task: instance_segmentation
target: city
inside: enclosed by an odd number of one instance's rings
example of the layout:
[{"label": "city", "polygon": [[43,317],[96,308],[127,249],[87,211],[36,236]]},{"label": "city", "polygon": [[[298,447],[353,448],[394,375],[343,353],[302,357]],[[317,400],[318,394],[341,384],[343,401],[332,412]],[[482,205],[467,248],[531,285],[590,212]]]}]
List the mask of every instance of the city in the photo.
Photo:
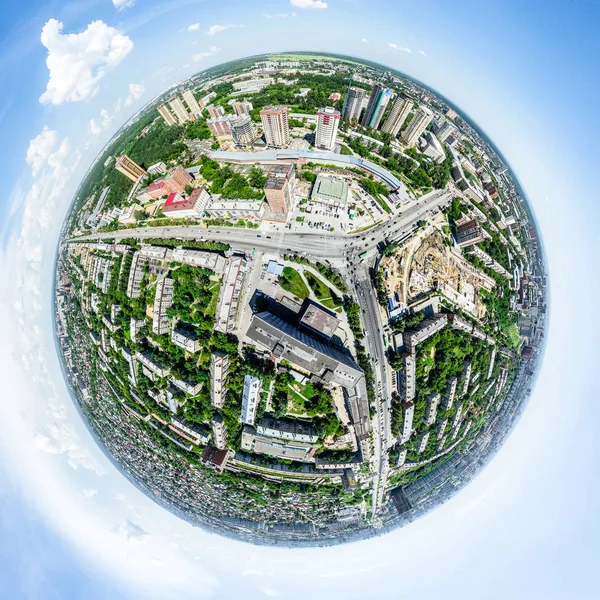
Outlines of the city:
[{"label": "city", "polygon": [[494,147],[456,110],[425,87],[383,67],[343,57],[294,54],[253,57],[202,72],[153,102],[122,128],[91,167],[77,193],[61,234],[55,293],[56,330],[72,391],[97,439],[132,481],[166,508],[200,526],[257,543],[310,545],[338,543],[378,534],[411,521],[447,499],[476,475],[502,444],[526,404],[544,341],[547,281],[538,236],[522,192]]}]

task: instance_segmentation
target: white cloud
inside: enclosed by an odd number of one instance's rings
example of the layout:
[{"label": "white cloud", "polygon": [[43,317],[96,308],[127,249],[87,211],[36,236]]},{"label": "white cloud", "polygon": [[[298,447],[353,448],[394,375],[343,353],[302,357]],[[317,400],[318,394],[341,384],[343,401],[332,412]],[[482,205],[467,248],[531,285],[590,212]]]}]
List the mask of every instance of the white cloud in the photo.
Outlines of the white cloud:
[{"label": "white cloud", "polygon": [[190,25],[189,24],[188,30],[190,31],[194,31],[198,30],[198,29],[200,25],[199,23],[195,23]]},{"label": "white cloud", "polygon": [[297,13],[293,12],[291,14],[292,17],[297,17]]},{"label": "white cloud", "polygon": [[87,498],[89,499],[93,497],[97,494],[97,490],[93,488],[85,488],[83,491],[83,495]]},{"label": "white cloud", "polygon": [[33,177],[37,175],[41,167],[46,164],[53,150],[56,143],[57,137],[56,131],[50,130],[45,126],[41,133],[31,140],[26,155],[26,162],[31,167]]},{"label": "white cloud", "polygon": [[421,54],[423,56],[427,56],[423,50],[419,50],[419,54]]},{"label": "white cloud", "polygon": [[221,49],[215,46],[211,46],[208,51],[203,52],[195,54],[192,57],[193,62],[198,62],[219,52],[220,50]]},{"label": "white cloud", "polygon": [[142,83],[129,83],[129,94],[125,101],[125,105],[128,106],[132,104],[144,94],[145,90],[145,85]]},{"label": "white cloud", "polygon": [[[265,13],[264,16],[264,17],[268,19],[277,18],[286,18],[291,15],[286,13],[274,14]],[[295,16],[294,12],[293,14],[292,12],[292,16]]]},{"label": "white cloud", "polygon": [[368,39],[367,38],[363,38],[360,40],[364,43],[368,43]]},{"label": "white cloud", "polygon": [[328,7],[327,3],[320,0],[290,0],[290,4],[295,7],[303,9],[324,9]]},{"label": "white cloud", "polygon": [[112,0],[113,4],[117,10],[121,11],[128,7],[132,7],[135,3],[136,0]]},{"label": "white cloud", "polygon": [[412,52],[410,48],[400,46],[394,43],[389,43],[388,46],[393,49],[399,51],[405,52],[411,54]]},{"label": "white cloud", "polygon": [[90,23],[83,32],[74,34],[62,34],[63,24],[55,19],[50,19],[44,26],[41,33],[41,41],[48,51],[46,62],[49,72],[49,78],[46,90],[40,97],[40,102],[58,104],[84,100],[94,95],[98,89],[98,83],[106,73],[120,63],[133,48],[133,43],[129,37],[100,20]]},{"label": "white cloud", "polygon": [[145,542],[149,535],[143,528],[132,521],[128,519],[126,521],[114,527],[113,532],[125,538],[129,543],[140,544]]},{"label": "white cloud", "polygon": [[207,35],[214,35],[225,30],[232,28],[240,28],[244,26],[240,24],[217,24],[210,27],[206,32]]}]

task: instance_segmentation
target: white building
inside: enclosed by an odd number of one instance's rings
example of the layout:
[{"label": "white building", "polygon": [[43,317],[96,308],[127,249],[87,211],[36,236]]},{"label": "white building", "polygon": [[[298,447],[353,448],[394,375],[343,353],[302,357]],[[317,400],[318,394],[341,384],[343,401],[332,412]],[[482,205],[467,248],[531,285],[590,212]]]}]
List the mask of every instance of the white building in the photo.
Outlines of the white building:
[{"label": "white building", "polygon": [[197,114],[201,112],[201,108],[198,103],[192,91],[188,90],[182,93],[183,98],[190,110],[192,114]]},{"label": "white building", "polygon": [[175,96],[168,101],[169,105],[179,124],[184,124],[189,119],[189,115],[182,100],[179,97]]},{"label": "white building", "polygon": [[228,373],[229,365],[229,359],[227,354],[223,352],[217,351],[212,353],[210,366],[211,386],[211,404],[219,409],[223,406],[225,399],[225,385]]},{"label": "white building", "polygon": [[253,425],[256,417],[256,413],[260,399],[261,385],[261,380],[250,375],[245,375],[242,401],[242,423],[249,425]]},{"label": "white building", "polygon": [[188,330],[176,328],[171,332],[171,339],[174,344],[191,353],[194,353],[200,350],[201,345],[196,334]]},{"label": "white building", "polygon": [[256,132],[251,119],[249,115],[245,114],[230,120],[231,133],[236,144],[242,146],[252,144],[257,137]]},{"label": "white building", "polygon": [[398,95],[393,104],[388,116],[385,121],[382,127],[382,131],[389,133],[394,137],[398,134],[411,110],[413,103],[411,99],[403,95]]},{"label": "white building", "polygon": [[167,309],[171,307],[173,303],[173,293],[174,283],[172,278],[163,278],[158,281],[156,285],[153,313],[153,333],[157,335],[163,335],[169,332],[170,326],[170,319],[167,313]]},{"label": "white building", "polygon": [[360,88],[355,88],[353,87],[348,89],[346,96],[342,113],[342,118],[347,121],[358,121],[363,106],[363,102],[366,98],[366,94],[364,90]]},{"label": "white building", "polygon": [[158,106],[158,112],[163,118],[165,122],[168,126],[172,126],[177,124],[177,120],[168,105],[165,103]]},{"label": "white building", "polygon": [[340,112],[331,107],[326,107],[318,111],[317,116],[317,124],[315,136],[315,145],[317,148],[329,151],[333,151],[335,147],[340,118]]},{"label": "white building", "polygon": [[164,173],[167,171],[165,163],[161,161],[156,163],[147,168],[148,173],[154,175]]},{"label": "white building", "polygon": [[401,137],[404,143],[409,146],[413,145],[419,138],[425,130],[433,118],[433,112],[428,107],[420,106],[404,132],[402,133]]}]

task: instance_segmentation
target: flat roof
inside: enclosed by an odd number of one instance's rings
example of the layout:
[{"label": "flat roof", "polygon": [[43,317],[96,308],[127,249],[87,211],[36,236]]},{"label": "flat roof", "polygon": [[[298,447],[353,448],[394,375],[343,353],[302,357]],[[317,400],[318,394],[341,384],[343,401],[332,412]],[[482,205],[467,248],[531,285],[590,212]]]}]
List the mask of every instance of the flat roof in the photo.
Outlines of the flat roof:
[{"label": "flat roof", "polygon": [[313,302],[310,302],[300,320],[300,324],[320,333],[328,338],[330,338],[338,327],[339,320],[334,314],[323,307]]},{"label": "flat roof", "polygon": [[336,201],[340,203],[346,203],[348,192],[348,182],[327,175],[319,174],[315,182],[311,196],[317,196],[322,198],[326,198],[331,201]]}]

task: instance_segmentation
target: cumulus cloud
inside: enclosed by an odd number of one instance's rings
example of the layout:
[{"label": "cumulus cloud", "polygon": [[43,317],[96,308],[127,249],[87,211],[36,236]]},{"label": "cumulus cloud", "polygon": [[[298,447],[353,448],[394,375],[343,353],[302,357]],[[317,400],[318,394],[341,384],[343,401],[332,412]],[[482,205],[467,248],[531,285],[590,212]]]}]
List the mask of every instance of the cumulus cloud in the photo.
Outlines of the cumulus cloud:
[{"label": "cumulus cloud", "polygon": [[93,488],[85,488],[83,491],[83,495],[87,498],[89,499],[93,497],[97,494],[97,490]]},{"label": "cumulus cloud", "polygon": [[62,34],[63,23],[55,19],[50,19],[44,26],[41,33],[41,41],[48,51],[46,62],[49,72],[49,78],[45,92],[40,97],[40,102],[45,103],[59,104],[84,100],[94,95],[98,89],[98,83],[107,72],[119,64],[133,49],[133,43],[129,37],[100,20],[90,23],[83,32],[74,34]]},{"label": "cumulus cloud", "polygon": [[360,40],[364,43],[368,43],[368,39],[367,38],[363,38]]},{"label": "cumulus cloud", "polygon": [[411,54],[412,52],[410,48],[406,47],[400,46],[394,43],[389,43],[388,46],[393,49],[397,51],[401,51],[404,52]]},{"label": "cumulus cloud", "polygon": [[423,56],[427,56],[426,54],[423,50],[419,50],[419,54],[421,54]]},{"label": "cumulus cloud", "polygon": [[135,3],[135,0],[112,0],[113,4],[117,10],[121,11],[128,7],[132,7]]},{"label": "cumulus cloud", "polygon": [[290,4],[296,8],[307,9],[325,9],[329,6],[327,3],[320,0],[290,0]]},{"label": "cumulus cloud", "polygon": [[196,23],[189,25],[188,28],[189,31],[195,31],[199,29],[200,24],[199,23]]},{"label": "cumulus cloud", "polygon": [[41,167],[46,164],[55,147],[57,138],[57,132],[49,129],[46,125],[41,133],[31,140],[26,155],[26,163],[30,166],[34,177],[37,175]]},{"label": "cumulus cloud", "polygon": [[210,27],[206,32],[207,35],[214,35],[228,29],[233,28],[239,28],[244,26],[240,24],[217,24]]},{"label": "cumulus cloud", "polygon": [[191,59],[195,62],[198,62],[219,52],[220,50],[221,49],[215,46],[211,46],[208,51],[198,53],[193,55]]},{"label": "cumulus cloud", "polygon": [[277,18],[286,18],[290,15],[286,13],[274,14],[265,13],[263,16],[268,19]]},{"label": "cumulus cloud", "polygon": [[126,521],[114,527],[113,532],[125,538],[129,542],[135,544],[140,544],[145,542],[149,535],[143,528],[132,521],[128,519]]},{"label": "cumulus cloud", "polygon": [[132,104],[144,94],[145,90],[145,85],[142,83],[130,83],[128,87],[129,87],[129,94],[125,101],[125,105],[128,106]]}]

